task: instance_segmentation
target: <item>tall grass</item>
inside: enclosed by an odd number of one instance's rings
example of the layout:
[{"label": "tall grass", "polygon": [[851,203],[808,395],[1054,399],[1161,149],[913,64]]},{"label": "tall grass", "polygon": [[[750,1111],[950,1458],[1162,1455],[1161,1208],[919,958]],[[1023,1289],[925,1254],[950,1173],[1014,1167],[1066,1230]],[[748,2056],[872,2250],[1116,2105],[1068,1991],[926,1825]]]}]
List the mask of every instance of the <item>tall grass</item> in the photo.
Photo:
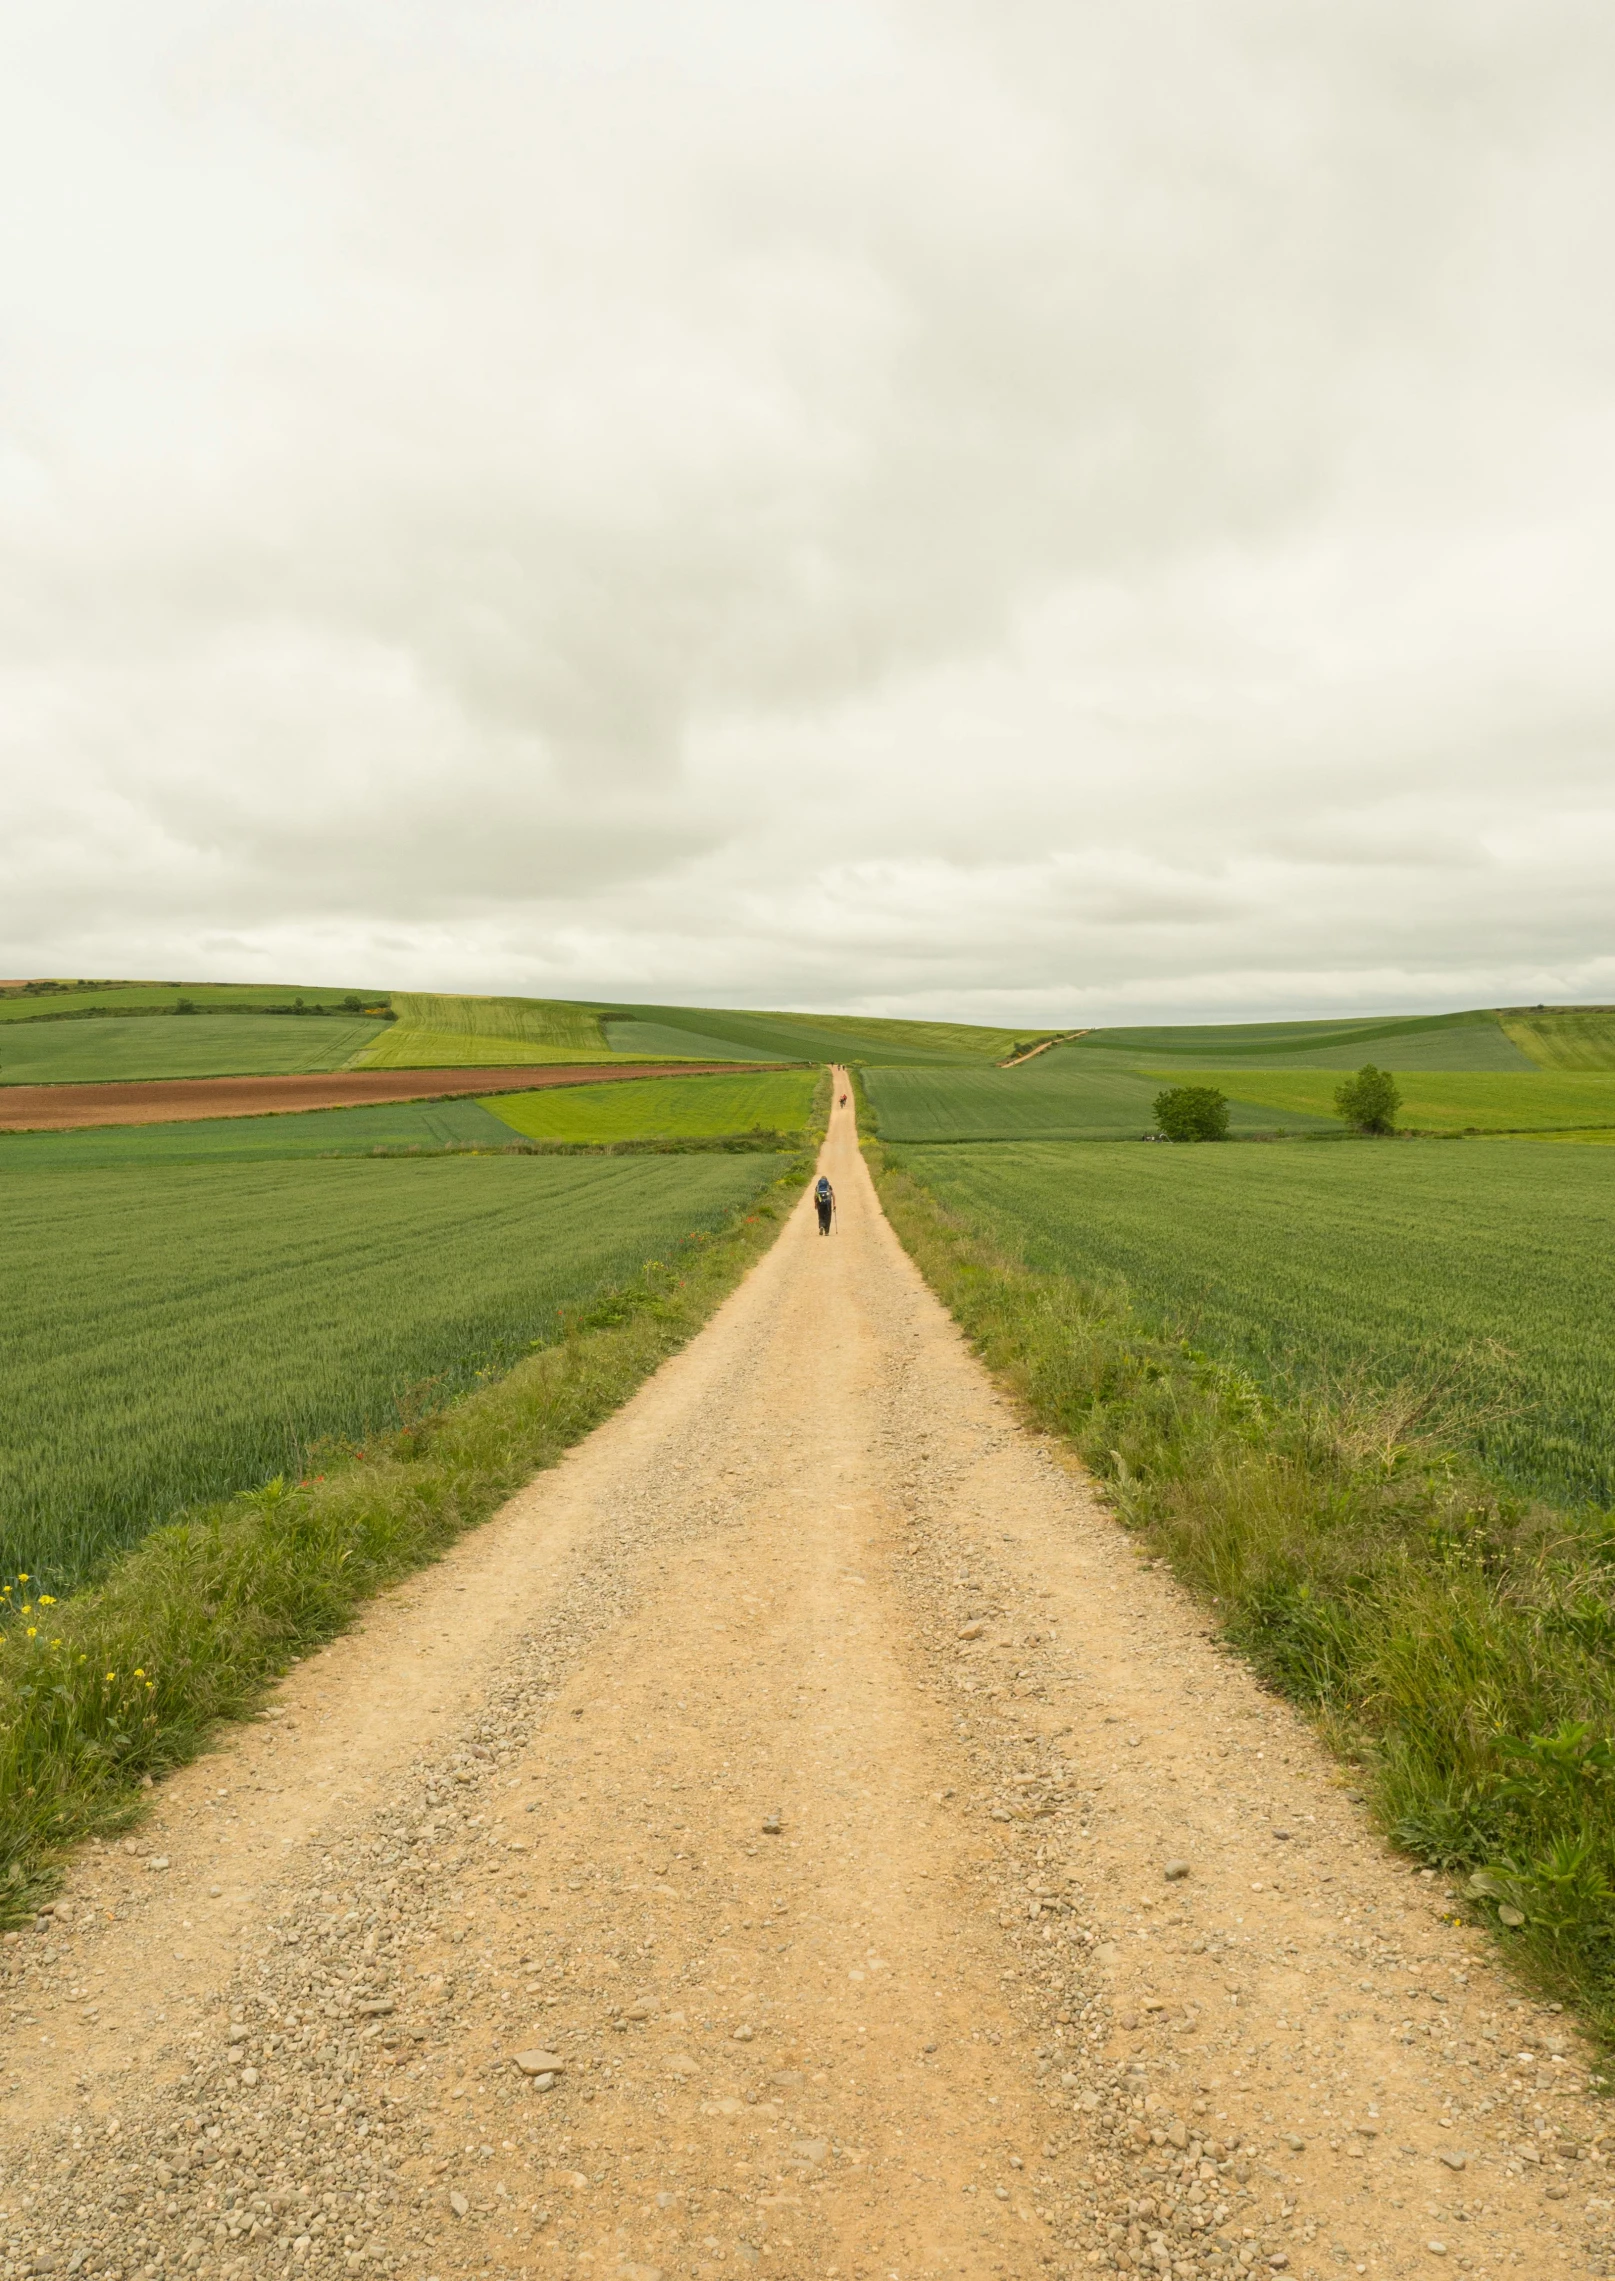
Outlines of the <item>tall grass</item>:
[{"label": "tall grass", "polygon": [[1462,1879],[1471,1902],[1538,1981],[1576,2002],[1606,2041],[1615,2035],[1615,1519],[1592,1508],[1569,1514],[1514,1494],[1456,1456],[1431,1426],[1436,1407],[1430,1386],[1373,1387],[1347,1379],[1282,1402],[1228,1362],[1143,1328],[1122,1285],[1033,1270],[946,1208],[911,1174],[870,1149],[883,1200],[899,1236],[982,1354],[1040,1423],[1065,1435],[1100,1479],[1121,1522],[1171,1559],[1268,1683],[1306,1709],[1341,1751],[1362,1761],[1382,1823],[1412,1856]]},{"label": "tall grass", "polygon": [[771,1240],[810,1159],[800,1159],[717,1233],[688,1235],[632,1282],[570,1316],[563,1336],[465,1400],[370,1440],[362,1454],[338,1446],[321,1452],[304,1480],[279,1479],[154,1532],[123,1559],[99,1587],[61,1605],[40,1604],[21,1583],[8,1594],[0,1627],[0,1914],[16,1917],[43,1893],[65,1848],[91,1832],[122,1825],[136,1808],[141,1780],[194,1756],[219,1721],[243,1714],[291,1660],[340,1632],[366,1598],[432,1559],[606,1417],[669,1355],[686,1342]]}]

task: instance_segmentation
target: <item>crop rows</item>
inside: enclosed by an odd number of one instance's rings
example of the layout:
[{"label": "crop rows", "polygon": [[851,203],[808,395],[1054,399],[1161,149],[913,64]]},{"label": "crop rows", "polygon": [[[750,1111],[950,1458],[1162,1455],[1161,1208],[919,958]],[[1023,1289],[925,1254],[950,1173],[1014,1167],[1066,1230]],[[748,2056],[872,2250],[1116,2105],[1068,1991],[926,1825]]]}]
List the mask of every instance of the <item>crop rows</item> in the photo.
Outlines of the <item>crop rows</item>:
[{"label": "crop rows", "polygon": [[212,1076],[322,1072],[346,1068],[387,1024],[346,1015],[297,1016],[201,1014],[171,1018],[14,1021],[0,1031],[0,1085],[133,1081]]},{"label": "crop rows", "polygon": [[1126,1054],[1137,1067],[1152,1068],[1182,1059],[1184,1066],[1216,1064],[1226,1069],[1271,1068],[1355,1069],[1368,1060],[1397,1069],[1528,1070],[1537,1059],[1508,1033],[1495,1011],[1478,1010],[1447,1015],[1370,1020],[1145,1027],[1091,1031],[1078,1043],[1081,1053]]},{"label": "crop rows", "polygon": [[[1395,1121],[1400,1129],[1456,1133],[1467,1131],[1519,1132],[1615,1125],[1615,1071],[1572,1071],[1529,1069],[1514,1073],[1482,1071],[1395,1071],[1401,1102]],[[1327,1118],[1340,1077],[1334,1071],[1217,1069],[1161,1075],[1160,1082],[1213,1083],[1284,1118],[1301,1112]]]},{"label": "crop rows", "polygon": [[805,1126],[819,1077],[811,1069],[636,1080],[614,1079],[610,1084],[573,1086],[535,1093],[491,1097],[485,1105],[507,1128],[534,1139],[591,1144],[642,1138],[690,1138],[766,1131],[795,1134]]},{"label": "crop rows", "polygon": [[1031,1264],[1126,1288],[1144,1318],[1245,1363],[1278,1388],[1363,1377],[1380,1386],[1412,1382],[1438,1391],[1448,1418],[1484,1461],[1526,1489],[1563,1499],[1615,1502],[1615,1188],[1602,1150],[1505,1141],[1456,1145],[1153,1148],[1032,1144],[902,1150],[899,1159],[942,1200]]},{"label": "crop rows", "polygon": [[[1137,1138],[1153,1127],[1153,1101],[1164,1085],[1180,1082],[1176,1076],[1145,1075],[1116,1057],[1059,1047],[1018,1068],[870,1068],[863,1075],[881,1138],[897,1142],[992,1140]],[[1236,1099],[1230,1110],[1235,1132],[1338,1129],[1338,1121],[1303,1110],[1285,1113]],[[1232,1092],[1231,1081],[1220,1076],[1213,1081]]]},{"label": "crop rows", "polygon": [[310,1444],[396,1426],[411,1404],[436,1405],[555,1333],[559,1318],[670,1254],[684,1234],[714,1227],[778,1173],[775,1155],[612,1158],[467,1157],[286,1163],[140,1163],[69,1170],[13,1163],[0,1192],[0,1241],[8,1261],[8,1304],[0,1323],[0,1373],[8,1390],[0,1465],[0,1562],[65,1590],[182,1506],[301,1469]]},{"label": "crop rows", "polygon": [[49,1168],[63,1175],[100,1166],[293,1160],[320,1157],[442,1151],[449,1148],[497,1151],[520,1145],[511,1128],[473,1099],[452,1099],[370,1104],[302,1112],[247,1115],[67,1131],[0,1134],[0,1183],[22,1168]]}]

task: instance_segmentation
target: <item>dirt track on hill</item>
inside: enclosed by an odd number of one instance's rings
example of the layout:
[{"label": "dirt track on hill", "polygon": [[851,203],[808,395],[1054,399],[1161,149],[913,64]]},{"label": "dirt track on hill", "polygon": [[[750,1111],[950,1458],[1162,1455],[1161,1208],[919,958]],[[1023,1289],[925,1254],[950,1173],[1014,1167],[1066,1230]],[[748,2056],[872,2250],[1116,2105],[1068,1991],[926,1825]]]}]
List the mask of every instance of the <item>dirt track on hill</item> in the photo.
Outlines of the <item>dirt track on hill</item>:
[{"label": "dirt track on hill", "polygon": [[827,1145],[840,1229],[823,1241],[804,1208],[703,1334],[559,1467],[284,1684],[267,1716],[162,1788],[135,1839],[81,1857],[59,1916],[8,1946],[8,2081],[0,2106],[6,2270],[115,2274],[663,2277],[1164,2274],[1602,2273],[1603,2154],[1582,2051],[1490,1965],[1480,1937],[1446,1920],[1443,1894],[1378,1843],[1310,1734],[1227,1657],[1169,1576],[1142,1565],[1076,1471],[1016,1422],[892,1238],[840,1111]]},{"label": "dirt track on hill", "polygon": [[743,1073],[747,1065],[676,1063],[602,1067],[598,1065],[540,1065],[478,1069],[336,1071],[327,1073],[5,1087],[0,1090],[0,1130],[63,1130],[269,1114],[513,1092],[632,1078]]}]

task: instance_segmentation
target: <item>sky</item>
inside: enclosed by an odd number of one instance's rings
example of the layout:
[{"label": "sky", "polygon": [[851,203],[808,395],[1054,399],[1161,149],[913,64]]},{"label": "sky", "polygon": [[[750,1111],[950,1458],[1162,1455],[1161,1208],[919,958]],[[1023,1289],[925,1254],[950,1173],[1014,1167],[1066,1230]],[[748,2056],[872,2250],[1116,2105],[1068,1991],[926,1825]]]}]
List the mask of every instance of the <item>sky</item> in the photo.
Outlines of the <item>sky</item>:
[{"label": "sky", "polygon": [[854,1010],[1054,1024],[1613,999],[1615,841],[1615,14],[1604,0],[813,0],[51,0],[0,30],[0,973],[276,980]]}]

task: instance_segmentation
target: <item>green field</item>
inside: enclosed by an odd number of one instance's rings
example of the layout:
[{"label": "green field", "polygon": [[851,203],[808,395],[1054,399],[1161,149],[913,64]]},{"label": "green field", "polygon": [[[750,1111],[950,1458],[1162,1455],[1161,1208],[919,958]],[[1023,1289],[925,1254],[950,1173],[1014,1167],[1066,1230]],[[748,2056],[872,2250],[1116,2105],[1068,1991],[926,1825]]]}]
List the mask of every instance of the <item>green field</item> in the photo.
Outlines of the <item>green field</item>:
[{"label": "green field", "polygon": [[876,1059],[898,1063],[997,1063],[1021,1041],[1039,1034],[965,1024],[931,1023],[867,1017],[523,999],[392,994],[398,1025],[373,1043],[365,1067],[476,1066],[620,1059],[851,1061]]},{"label": "green field", "polygon": [[532,1093],[491,1097],[482,1105],[508,1128],[529,1138],[570,1143],[601,1144],[637,1139],[688,1138],[747,1134],[757,1131],[796,1134],[805,1127],[820,1075],[812,1069],[730,1075],[632,1080],[618,1079],[606,1084],[557,1087]]},{"label": "green field", "polygon": [[[1181,1080],[1140,1074],[1121,1056],[1082,1053],[1062,1045],[1015,1069],[874,1067],[864,1070],[863,1079],[881,1138],[901,1142],[1045,1139],[1076,1140],[1138,1138],[1153,1128],[1153,1103],[1163,1084]],[[1338,1120],[1300,1108],[1282,1111],[1234,1099],[1229,1117],[1234,1132],[1339,1130]],[[1233,1081],[1219,1075],[1213,1081],[1229,1092]]]},{"label": "green field", "polygon": [[604,1024],[604,1032],[614,1053],[639,1059],[669,1060],[697,1058],[703,1061],[767,1062],[786,1061],[802,1057],[740,1045],[735,1040],[698,1029],[686,1029],[659,1022],[609,1019]]},{"label": "green field", "polygon": [[1506,1033],[1534,1063],[1546,1068],[1577,1070],[1615,1070],[1615,1007],[1568,1008],[1507,1010],[1499,1018]]},{"label": "green field", "polygon": [[900,1150],[896,1157],[942,1200],[1033,1265],[1127,1287],[1144,1318],[1246,1362],[1274,1386],[1313,1383],[1361,1370],[1375,1383],[1450,1379],[1453,1417],[1481,1418],[1469,1436],[1479,1457],[1522,1486],[1559,1498],[1615,1500],[1615,1183],[1603,1151],[1503,1141],[1454,1147],[1069,1148],[1044,1143]]},{"label": "green field", "polygon": [[1018,1042],[1042,1035],[1036,1028],[1019,1031],[983,1026],[827,1014],[737,1011],[732,1009],[602,1004],[598,1009],[615,1044],[626,1027],[637,1040],[648,1024],[661,1036],[685,1035],[693,1041],[686,1050],[702,1056],[718,1041],[734,1052],[750,1056],[822,1061],[910,1064],[961,1062],[996,1063],[1011,1053]]},{"label": "green field", "polygon": [[576,1050],[556,1047],[528,1037],[419,1028],[400,1023],[385,1030],[356,1065],[368,1069],[430,1069],[574,1066],[609,1062],[615,1058],[607,1049]]},{"label": "green field", "polygon": [[374,1040],[363,1062],[366,1067],[399,1068],[562,1064],[612,1059],[597,1013],[587,1008],[562,1002],[519,998],[398,992],[391,995],[398,1022]]},{"label": "green field", "polygon": [[773,1154],[580,1158],[458,1156],[395,1161],[77,1165],[65,1147],[58,1162],[11,1166],[0,1190],[0,1243],[9,1267],[0,1348],[6,1403],[0,1458],[0,1562],[61,1592],[184,1505],[299,1471],[307,1444],[327,1436],[357,1437],[398,1424],[400,1399],[435,1406],[555,1332],[559,1315],[668,1256],[683,1235],[716,1226],[779,1172]]},{"label": "green field", "polygon": [[0,989],[0,1024],[104,1011],[123,1018],[173,1013],[183,1001],[204,1011],[292,1009],[299,999],[307,1012],[342,1013],[344,998],[357,997],[364,1009],[378,1009],[387,1003],[386,991],[286,984],[262,985],[167,982],[71,984],[52,988]]},{"label": "green field", "polygon": [[[1443,1132],[1524,1132],[1615,1125],[1615,1071],[1566,1071],[1528,1068],[1515,1072],[1397,1070],[1393,1072],[1403,1098],[1395,1119],[1398,1129]],[[1288,1118],[1303,1112],[1327,1119],[1340,1077],[1335,1071],[1218,1068],[1172,1072],[1163,1064],[1157,1072],[1159,1082],[1216,1084],[1227,1093]]]},{"label": "green field", "polygon": [[1174,1026],[1090,1031],[1072,1050],[1106,1056],[1125,1054],[1135,1065],[1154,1069],[1183,1060],[1203,1067],[1355,1069],[1367,1061],[1408,1070],[1528,1071],[1534,1064],[1531,1056],[1506,1034],[1496,1014],[1483,1011],[1434,1016],[1259,1024]]},{"label": "green field", "polygon": [[273,1015],[200,1014],[186,1017],[119,1020],[111,1018],[17,1024],[0,1033],[0,1085],[80,1083],[330,1071],[349,1067],[378,1033],[386,1034],[389,1024],[346,1016],[303,1018]]},{"label": "green field", "polygon": [[271,1161],[476,1148],[498,1152],[518,1145],[512,1130],[473,1099],[451,1099],[260,1115],[95,1128],[80,1131],[0,1133],[0,1182],[19,1169],[48,1166],[61,1170],[117,1165]]}]

